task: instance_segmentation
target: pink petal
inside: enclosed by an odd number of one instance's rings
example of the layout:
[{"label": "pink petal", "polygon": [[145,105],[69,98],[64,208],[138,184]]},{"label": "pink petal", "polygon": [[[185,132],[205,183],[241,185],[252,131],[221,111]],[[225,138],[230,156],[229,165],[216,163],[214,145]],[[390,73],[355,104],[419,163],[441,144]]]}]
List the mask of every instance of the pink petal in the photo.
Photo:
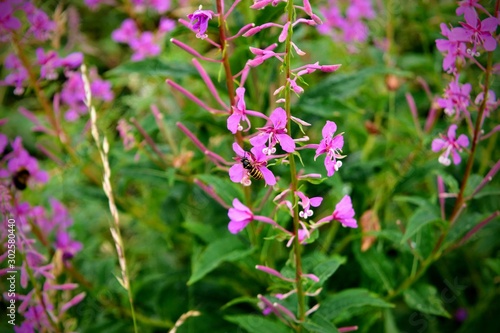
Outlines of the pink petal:
[{"label": "pink petal", "polygon": [[487,31],[491,33],[494,33],[499,23],[497,18],[491,17],[484,20],[483,20],[481,25],[482,29],[481,30],[483,31]]},{"label": "pink petal", "polygon": [[449,127],[447,135],[450,140],[454,140],[456,136],[456,132],[457,126],[456,124],[453,124]]},{"label": "pink petal", "polygon": [[259,169],[263,175],[264,179],[266,184],[272,186],[276,184],[276,179],[273,173],[266,167],[260,167]]},{"label": "pink petal", "polygon": [[328,138],[330,137],[336,132],[337,128],[337,127],[335,123],[331,121],[327,121],[325,125],[322,130],[322,134],[323,138]]},{"label": "pink petal", "polygon": [[246,172],[241,163],[237,163],[232,166],[231,167],[229,170],[229,175],[232,182],[238,183],[242,180],[246,173]]},{"label": "pink petal", "polygon": [[229,131],[233,134],[236,134],[238,130],[239,122],[240,124],[240,115],[234,113],[228,117],[227,122],[227,127]]},{"label": "pink petal", "polygon": [[295,151],[295,142],[289,135],[285,134],[277,134],[276,136],[283,150],[289,153],[291,153]]},{"label": "pink petal", "polygon": [[442,150],[446,145],[446,141],[442,140],[444,139],[437,138],[432,141],[432,146],[431,148],[433,152],[438,152]]},{"label": "pink petal", "polygon": [[232,146],[233,150],[239,157],[244,157],[245,155],[245,151],[237,144],[239,143],[234,142]]},{"label": "pink petal", "polygon": [[469,139],[468,138],[465,134],[461,134],[456,141],[456,143],[463,147],[468,147],[469,143]]},{"label": "pink petal", "polygon": [[457,165],[461,162],[461,158],[457,151],[456,150],[452,150],[451,153],[453,161],[454,164]]}]

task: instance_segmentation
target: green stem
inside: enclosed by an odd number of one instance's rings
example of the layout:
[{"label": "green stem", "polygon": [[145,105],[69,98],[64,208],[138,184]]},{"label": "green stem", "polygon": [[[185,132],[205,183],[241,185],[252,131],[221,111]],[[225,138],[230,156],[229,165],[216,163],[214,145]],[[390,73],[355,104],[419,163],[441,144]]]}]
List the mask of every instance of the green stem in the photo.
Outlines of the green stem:
[{"label": "green stem", "polygon": [[[298,183],[295,158],[293,154],[289,154],[292,200],[292,206],[294,207],[293,220],[293,232],[295,236],[293,246],[296,274],[296,286],[298,301],[298,316],[299,321],[304,321],[305,317],[305,295],[303,290],[302,281],[301,244],[298,236],[299,226],[299,216],[296,192],[298,188]],[[291,134],[291,90],[289,81],[291,78],[291,54],[292,50],[291,46],[293,31],[292,23],[289,25],[288,34],[285,43],[284,69],[286,77],[285,90],[285,109],[287,116],[287,133]],[[288,16],[287,21],[291,23],[294,17],[294,10],[293,1],[289,0],[287,3],[287,12]],[[296,329],[300,332],[300,326]]]}]

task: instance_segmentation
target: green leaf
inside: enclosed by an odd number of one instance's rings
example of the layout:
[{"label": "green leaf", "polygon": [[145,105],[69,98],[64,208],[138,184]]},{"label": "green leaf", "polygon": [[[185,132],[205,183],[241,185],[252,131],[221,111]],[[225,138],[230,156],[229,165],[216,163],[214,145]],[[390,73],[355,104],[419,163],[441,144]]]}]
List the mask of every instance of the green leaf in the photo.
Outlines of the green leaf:
[{"label": "green leaf", "polygon": [[209,224],[205,224],[196,222],[185,222],[181,225],[195,235],[199,237],[204,241],[209,244],[211,240],[217,239],[217,235],[218,235],[216,230],[214,230],[213,226]]},{"label": "green leaf", "polygon": [[337,327],[328,320],[321,316],[316,316],[312,319],[309,319],[308,321],[303,324],[303,327],[307,329],[307,332],[320,333],[336,333],[338,332]]},{"label": "green leaf", "polygon": [[437,294],[437,290],[434,286],[426,284],[420,284],[409,289],[404,292],[404,298],[407,305],[411,308],[420,312],[429,314],[442,316],[447,318],[451,317],[449,313],[444,309],[441,299]]},{"label": "green leaf", "polygon": [[464,191],[464,196],[466,197],[470,196],[483,180],[484,179],[484,175],[483,177],[479,175],[475,174],[471,174],[467,181],[466,187]]},{"label": "green leaf", "polygon": [[210,272],[216,268],[223,262],[229,262],[238,260],[249,255],[254,250],[250,249],[237,238],[233,236],[229,236],[215,241],[211,243],[200,253],[193,254],[192,274],[187,284],[191,285],[198,281]]},{"label": "green leaf", "polygon": [[386,309],[383,311],[384,315],[384,332],[387,333],[398,333],[400,332],[398,328],[397,327],[395,319],[393,314],[391,310],[390,309]]},{"label": "green leaf", "polygon": [[365,289],[351,289],[345,290],[335,295],[330,296],[323,301],[319,309],[313,317],[321,316],[328,320],[332,320],[338,317],[344,312],[348,311],[354,308],[364,307],[368,306],[386,308],[393,307],[394,305],[383,300],[376,294],[372,293]]},{"label": "green leaf", "polygon": [[440,221],[440,217],[438,212],[434,209],[430,209],[430,207],[421,207],[410,217],[409,222],[406,228],[406,231],[401,241],[401,244],[405,242],[414,235],[424,226],[428,224]]},{"label": "green leaf", "polygon": [[135,73],[158,77],[162,77],[181,78],[188,75],[197,74],[193,67],[186,64],[178,63],[168,63],[156,58],[149,58],[144,60],[135,62],[127,62],[111,70],[106,73],[107,76],[116,76]]},{"label": "green leaf", "polygon": [[357,259],[366,275],[379,284],[387,291],[392,291],[395,287],[396,283],[395,278],[397,275],[395,266],[384,254],[379,252],[372,246],[368,251],[361,253],[359,246],[356,246],[354,252]]},{"label": "green leaf", "polygon": [[281,322],[273,321],[268,318],[261,315],[235,315],[233,316],[225,316],[224,318],[228,321],[236,324],[250,333],[261,333],[265,332],[282,333],[290,333],[293,331]]},{"label": "green leaf", "polygon": [[341,256],[335,255],[334,255],[327,260],[319,264],[313,268],[313,270],[314,274],[318,276],[322,282],[327,280],[330,276],[334,274],[339,267],[346,262],[346,258]]}]

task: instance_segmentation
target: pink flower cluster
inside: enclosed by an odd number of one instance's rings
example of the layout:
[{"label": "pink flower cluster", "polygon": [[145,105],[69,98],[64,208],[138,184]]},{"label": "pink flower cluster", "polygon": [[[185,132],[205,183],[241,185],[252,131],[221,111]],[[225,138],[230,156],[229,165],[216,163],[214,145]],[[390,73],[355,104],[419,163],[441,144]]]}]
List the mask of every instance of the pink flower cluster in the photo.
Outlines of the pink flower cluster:
[{"label": "pink flower cluster", "polygon": [[115,42],[127,44],[129,45],[133,52],[131,59],[133,61],[139,61],[149,57],[154,57],[160,54],[161,50],[160,46],[166,33],[174,29],[175,25],[174,21],[168,18],[161,18],[157,32],[155,33],[148,31],[141,32],[133,19],[129,18],[124,20],[119,28],[112,32],[112,38]]},{"label": "pink flower cluster", "polygon": [[[371,0],[353,0],[349,1],[333,0],[329,0],[328,5],[319,9],[324,18],[324,23],[318,26],[318,31],[322,34],[330,36],[335,42],[339,42],[348,46],[351,52],[356,51],[356,44],[365,42],[368,38],[369,33],[369,29],[365,21],[370,20],[375,18],[375,14],[371,4]],[[345,12],[341,9],[345,6]]]},{"label": "pink flower cluster", "polygon": [[[461,160],[459,152],[468,147],[470,141],[465,134],[461,134],[457,140],[456,133],[459,121],[465,120],[473,133],[471,110],[474,106],[478,110],[484,101],[483,114],[487,118],[500,104],[492,90],[480,91],[474,100],[471,96],[473,89],[471,83],[460,83],[460,72],[467,62],[477,65],[483,71],[487,71],[476,58],[480,56],[480,51],[493,52],[497,48],[496,31],[500,22],[498,18],[492,15],[476,0],[459,1],[456,14],[463,17],[464,21],[460,22],[460,27],[450,27],[443,23],[441,25],[441,32],[445,39],[436,39],[436,48],[444,54],[443,69],[453,76],[442,97],[437,99],[437,105],[443,109],[445,114],[453,117],[454,123],[449,127],[447,136],[442,134],[432,142],[432,151],[441,153],[438,161],[445,166],[451,165],[450,154],[454,164],[459,164]],[[480,13],[487,15],[484,19],[480,19]],[[488,100],[484,100],[485,92]],[[480,119],[481,125],[484,118]]]}]

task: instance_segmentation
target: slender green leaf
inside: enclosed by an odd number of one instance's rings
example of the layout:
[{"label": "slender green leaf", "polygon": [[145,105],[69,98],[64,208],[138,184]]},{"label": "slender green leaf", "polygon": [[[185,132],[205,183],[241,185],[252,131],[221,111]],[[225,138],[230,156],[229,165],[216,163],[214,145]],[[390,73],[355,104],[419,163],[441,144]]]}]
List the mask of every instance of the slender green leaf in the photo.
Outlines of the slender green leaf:
[{"label": "slender green leaf", "polygon": [[423,313],[442,316],[449,318],[451,317],[449,313],[444,309],[441,298],[437,295],[437,289],[433,286],[426,284],[420,284],[410,289],[406,290],[403,295],[406,303],[411,309],[417,310]]},{"label": "slender green leaf", "polygon": [[324,317],[327,320],[332,320],[339,316],[344,312],[354,308],[364,307],[368,306],[373,307],[389,308],[394,306],[392,304],[385,301],[376,294],[372,293],[365,289],[351,289],[345,290],[335,295],[329,297],[323,301],[319,309],[313,317],[320,316]]},{"label": "slender green leaf", "polygon": [[307,332],[316,333],[337,333],[338,331],[337,327],[330,321],[323,317],[318,315],[304,323],[303,327],[307,329]]},{"label": "slender green leaf", "polygon": [[292,330],[279,321],[273,321],[270,319],[261,315],[235,315],[233,316],[225,316],[224,318],[228,321],[236,324],[250,333],[263,333],[267,332],[278,333],[291,333]]},{"label": "slender green leaf", "polygon": [[196,74],[195,69],[187,64],[165,62],[157,58],[149,58],[144,60],[135,62],[128,62],[114,68],[106,73],[109,76],[116,76],[135,73],[145,75],[159,77],[163,77],[180,78],[192,74]]},{"label": "slender green leaf", "polygon": [[229,262],[238,260],[248,255],[252,252],[252,249],[248,249],[239,239],[233,236],[229,236],[215,241],[209,244],[201,253],[193,255],[192,275],[187,283],[189,285],[193,284],[198,281],[210,272],[219,266],[224,261]]},{"label": "slender green leaf", "polygon": [[440,217],[438,212],[434,209],[430,209],[427,207],[422,207],[417,210],[410,218],[407,226],[406,231],[401,241],[401,243],[405,242],[414,235],[424,226],[428,224],[433,223],[440,221]]}]

